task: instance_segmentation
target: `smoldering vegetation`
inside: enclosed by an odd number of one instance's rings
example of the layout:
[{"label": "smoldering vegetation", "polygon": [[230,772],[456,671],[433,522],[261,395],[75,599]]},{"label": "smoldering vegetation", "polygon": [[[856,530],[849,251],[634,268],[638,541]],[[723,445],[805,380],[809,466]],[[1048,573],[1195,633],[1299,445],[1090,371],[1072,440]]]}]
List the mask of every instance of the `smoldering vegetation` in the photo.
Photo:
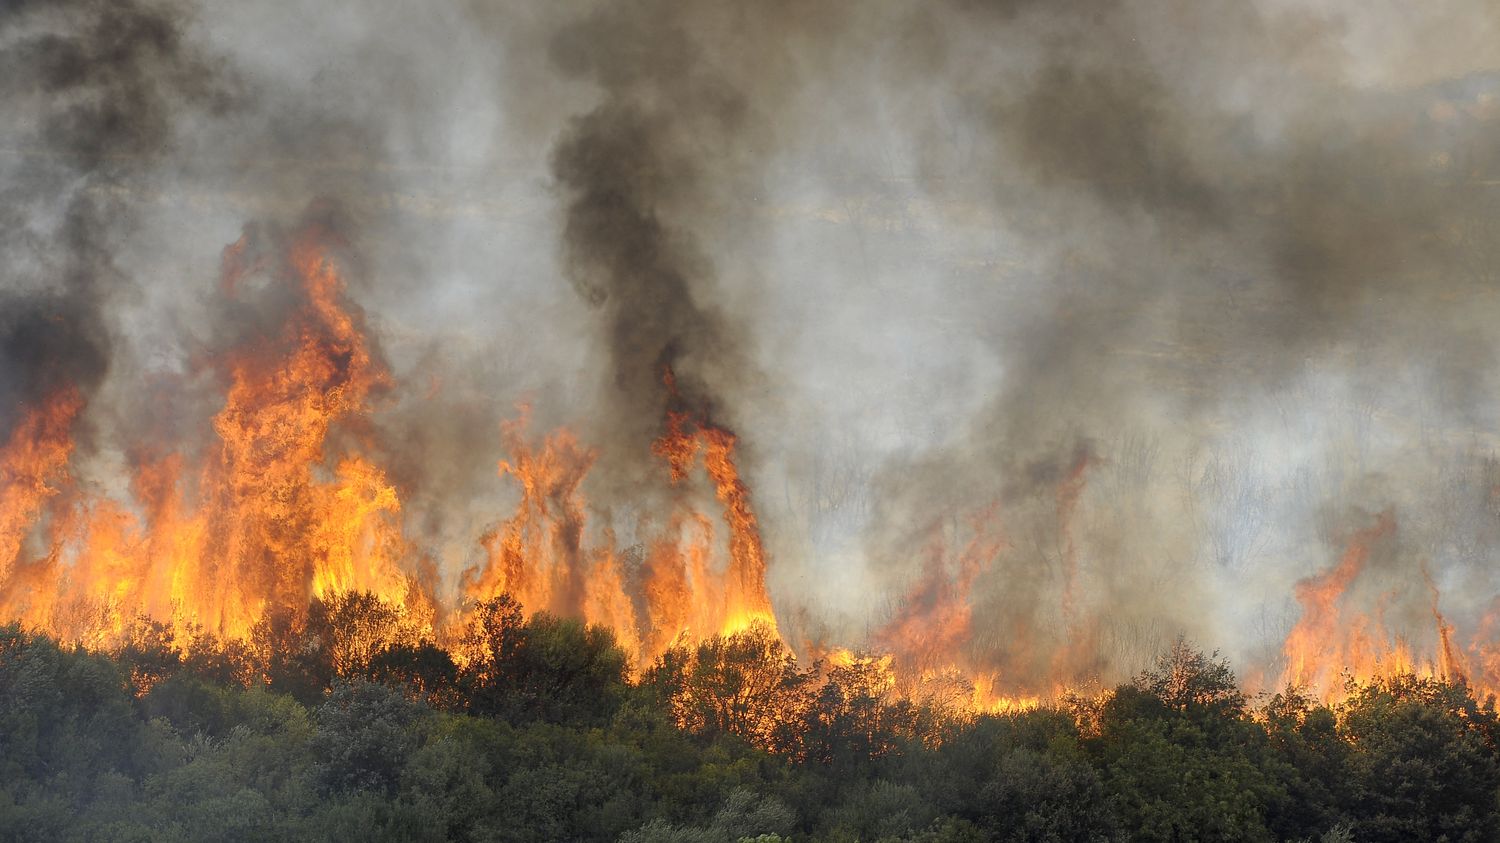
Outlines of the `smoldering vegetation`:
[{"label": "smoldering vegetation", "polygon": [[[669,400],[661,368],[675,369],[682,403],[739,433],[772,552],[772,596],[796,633],[845,641],[878,638],[937,544],[956,557],[984,512],[1005,542],[974,578],[968,660],[1022,683],[1057,674],[1124,676],[1179,632],[1222,644],[1235,659],[1269,664],[1298,611],[1293,584],[1336,563],[1347,537],[1390,508],[1399,526],[1359,593],[1416,640],[1428,606],[1424,562],[1453,621],[1472,630],[1494,591],[1495,282],[1500,279],[1500,55],[1491,5],[1457,1],[1417,14],[1332,3],[797,3],[443,4],[420,14],[395,3],[290,8],[139,3],[9,4],[0,16],[0,84],[17,107],[5,130],[0,423],[62,381],[98,395],[86,416],[121,432],[171,422],[184,438],[215,410],[207,397],[152,415],[136,383],[198,376],[193,360],[224,341],[225,309],[214,290],[219,252],[249,220],[290,221],[318,197],[341,206],[362,262],[350,279],[399,385],[375,407],[376,444],[408,502],[406,517],[454,576],[479,553],[474,539],[514,495],[496,475],[500,421],[528,403],[536,429],[569,423],[604,452],[588,491],[600,511],[641,507],[666,487],[649,449]],[[82,468],[93,483],[116,484],[122,445],[108,435]]]}]

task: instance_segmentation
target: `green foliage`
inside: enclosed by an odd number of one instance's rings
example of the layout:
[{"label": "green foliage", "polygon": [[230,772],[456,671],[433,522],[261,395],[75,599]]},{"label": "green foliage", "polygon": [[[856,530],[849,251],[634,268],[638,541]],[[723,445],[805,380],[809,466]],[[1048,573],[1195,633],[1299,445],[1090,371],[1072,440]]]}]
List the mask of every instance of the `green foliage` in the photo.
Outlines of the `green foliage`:
[{"label": "green foliage", "polygon": [[[1252,711],[1224,661],[1179,643],[1150,670],[1099,700],[1062,709],[954,720],[884,695],[879,674],[864,667],[803,669],[768,633],[756,630],[669,653],[637,685],[627,682],[624,657],[607,632],[544,615],[528,619],[505,597],[482,606],[453,652],[391,629],[399,621],[377,602],[333,599],[306,623],[268,621],[246,648],[139,623],[113,655],[66,648],[12,626],[0,628],[0,839],[23,841],[378,840],[401,841],[907,841],[927,843],[1150,840],[1481,841],[1500,839],[1500,719],[1463,686],[1408,677],[1353,687],[1345,703],[1330,709],[1289,688]],[[276,639],[301,649],[280,655],[263,647]]]},{"label": "green foliage", "polygon": [[1289,797],[1270,811],[1268,826],[1282,839],[1314,838],[1338,825],[1345,808],[1351,801],[1350,747],[1339,733],[1336,713],[1294,689],[1287,689],[1268,700],[1261,712],[1261,721],[1267,733],[1271,755],[1266,764],[1268,771],[1279,778]]},{"label": "green foliage", "polygon": [[897,753],[906,742],[922,733],[923,712],[908,700],[889,700],[882,666],[872,661],[857,661],[851,665],[829,669],[822,683],[804,703],[799,720],[788,719],[796,734],[782,738],[783,745],[800,748],[799,760],[845,769]]},{"label": "green foliage", "polygon": [[1270,809],[1286,798],[1280,781],[1260,762],[1269,755],[1266,733],[1250,716],[1231,670],[1216,654],[1207,656],[1179,641],[1132,684],[1118,688],[1099,714],[1099,734],[1090,745],[1122,827],[1130,829],[1133,839],[1170,841],[1186,839],[1236,841],[1274,840],[1266,821]]},{"label": "green foliage", "polygon": [[365,675],[377,654],[394,647],[416,647],[420,642],[420,634],[406,619],[399,608],[370,593],[347,592],[311,601],[304,637],[315,644],[326,659],[328,670],[335,676],[346,678]]},{"label": "green foliage", "polygon": [[678,649],[667,652],[645,679],[672,713],[673,719],[694,733],[706,736],[735,735],[766,747],[787,747],[805,704],[809,677],[797,671],[795,660],[772,629],[758,623],[745,630],[726,637],[716,635],[690,650]]},{"label": "green foliage", "polygon": [[518,605],[506,595],[476,608],[460,647],[466,659],[458,679],[469,711],[477,714],[502,717],[517,723],[535,720],[603,725],[626,696],[627,660],[608,629],[539,613],[524,622]]},{"label": "green foliage", "polygon": [[1340,733],[1351,748],[1349,767],[1353,787],[1348,807],[1352,835],[1360,841],[1432,840],[1481,841],[1500,839],[1500,822],[1494,798],[1500,786],[1500,760],[1496,754],[1497,718],[1492,706],[1481,708],[1464,687],[1413,677],[1378,680],[1357,689],[1344,705]]},{"label": "green foliage", "polygon": [[660,818],[654,819],[638,829],[621,835],[619,843],[745,843],[777,843],[786,839],[796,824],[796,815],[776,797],[762,797],[750,790],[741,788],[731,792],[708,824],[701,826],[674,826]]},{"label": "green foliage", "polygon": [[851,835],[856,839],[875,839],[904,838],[930,825],[935,818],[936,811],[912,785],[882,780],[876,780],[851,789],[841,804],[829,811],[825,818],[828,828],[834,832]]},{"label": "green foliage", "polygon": [[1098,772],[1081,757],[1067,752],[1034,750],[1023,747],[1008,753],[997,766],[994,774],[983,787],[975,811],[978,824],[993,841],[1103,841],[1111,839],[1117,833],[1113,818],[1108,811],[1080,811],[1079,806],[1103,806],[1108,804],[1105,788]]},{"label": "green foliage", "polygon": [[449,653],[428,641],[417,644],[398,643],[389,645],[374,654],[368,663],[365,675],[371,681],[402,688],[411,695],[424,700],[434,707],[456,708],[461,705],[462,696],[457,684],[458,669]]},{"label": "green foliage", "polygon": [[332,792],[366,790],[390,796],[395,793],[402,772],[411,756],[421,744],[426,709],[395,690],[375,683],[339,684],[315,713],[316,726],[311,745],[319,760],[316,769],[317,781],[323,790]]}]

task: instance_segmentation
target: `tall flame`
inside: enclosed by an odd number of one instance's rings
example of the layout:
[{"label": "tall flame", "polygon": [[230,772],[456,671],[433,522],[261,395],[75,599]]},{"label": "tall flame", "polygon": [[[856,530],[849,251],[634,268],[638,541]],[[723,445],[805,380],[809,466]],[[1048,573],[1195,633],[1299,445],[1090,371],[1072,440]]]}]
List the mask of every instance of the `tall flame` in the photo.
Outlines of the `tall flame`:
[{"label": "tall flame", "polygon": [[[776,623],[766,586],[766,562],[758,521],[752,506],[749,491],[740,477],[735,455],[736,436],[731,432],[685,412],[671,411],[668,416],[667,430],[654,446],[654,451],[668,461],[673,482],[682,482],[701,450],[705,472],[713,484],[716,497],[723,509],[723,519],[728,530],[729,564],[724,576],[724,613],[717,631],[728,634],[764,623],[775,629]],[[669,386],[672,382],[670,372],[667,377]]]},{"label": "tall flame", "polygon": [[[129,499],[112,500],[74,472],[74,430],[87,408],[82,392],[66,384],[19,412],[0,450],[0,615],[73,641],[105,646],[119,641],[139,615],[165,622],[176,633],[248,640],[269,623],[306,622],[310,602],[360,591],[395,609],[408,638],[443,634],[427,561],[403,533],[404,504],[396,486],[370,454],[372,403],[394,383],[346,294],[339,240],[329,227],[313,221],[275,249],[250,234],[224,250],[221,294],[238,301],[269,284],[284,314],[280,324],[209,359],[225,391],[198,448],[130,445]],[[585,489],[600,454],[565,427],[534,439],[527,435],[527,413],[503,424],[499,479],[519,486],[517,507],[482,537],[483,562],[460,581],[463,598],[478,602],[507,592],[527,610],[575,617],[609,628],[639,668],[676,646],[752,630],[785,648],[769,594],[767,553],[734,434],[682,396],[670,368],[663,372],[664,414],[650,451],[661,461],[665,511],[642,516],[636,547],[618,549],[611,526],[595,522]],[[1019,680],[976,651],[981,630],[999,625],[976,616],[975,585],[1006,546],[994,506],[979,511],[959,541],[935,534],[898,609],[869,639],[878,652],[862,654],[818,643],[805,645],[832,671],[853,671],[871,689],[969,712],[1020,710],[1095,676],[1100,618],[1089,611],[1074,530],[1094,457],[1081,450],[1055,489],[1058,605],[1061,642],[1039,659],[1025,618],[1010,618],[1005,647],[1051,675]],[[1397,531],[1393,512],[1352,535],[1336,566],[1295,585],[1302,614],[1283,644],[1284,678],[1329,701],[1339,696],[1345,675],[1360,680],[1407,672],[1500,688],[1500,600],[1465,645],[1439,605],[1438,585],[1422,565],[1434,633],[1430,653],[1387,631],[1382,611],[1350,598],[1374,550]]]},{"label": "tall flame", "polygon": [[1475,679],[1483,687],[1492,691],[1500,689],[1500,597],[1494,597],[1480,621],[1468,648],[1469,656],[1474,667]]},{"label": "tall flame", "polygon": [[[1307,687],[1325,699],[1335,693],[1339,684],[1338,671],[1350,665],[1350,661],[1366,651],[1367,620],[1361,616],[1348,620],[1342,617],[1342,597],[1364,568],[1374,543],[1394,533],[1396,527],[1394,513],[1387,511],[1379,515],[1374,525],[1354,533],[1337,566],[1327,572],[1304,579],[1295,585],[1295,595],[1304,612],[1287,637],[1283,647],[1286,663],[1284,682]],[[1369,669],[1372,665],[1364,664],[1361,669]]]},{"label": "tall flame", "polygon": [[73,449],[72,426],[83,405],[82,397],[73,388],[65,388],[48,397],[39,407],[25,412],[14,427],[8,440],[0,451],[0,584],[6,584],[21,557],[27,533],[50,499],[59,494],[57,484],[65,480],[67,464]]},{"label": "tall flame", "polygon": [[14,564],[20,545],[33,528],[52,482],[65,478],[71,443],[69,428],[81,405],[76,393],[66,391],[25,417],[2,456],[6,481],[0,500],[0,579],[9,613],[70,640],[103,641],[118,633],[138,614],[241,639],[270,614],[300,619],[311,598],[349,590],[369,591],[395,604],[432,608],[401,564],[411,553],[401,534],[399,495],[377,466],[355,453],[342,454],[330,468],[324,458],[331,430],[367,415],[369,397],[390,379],[368,346],[358,316],[343,304],[344,280],[328,248],[337,242],[327,227],[310,223],[295,236],[284,260],[247,262],[247,238],[225,250],[222,288],[231,299],[250,273],[264,271],[289,288],[297,305],[277,335],[246,342],[213,362],[228,383],[224,404],[212,420],[215,441],[194,471],[179,452],[139,461],[131,487],[140,513],[113,501],[91,497],[54,516],[47,556],[29,577],[45,576],[50,585],[19,596]]},{"label": "tall flame", "polygon": [[[1005,712],[1037,707],[1042,701],[1036,694],[1017,695],[1002,690],[1005,678],[971,659],[966,652],[974,636],[972,591],[978,577],[988,568],[1005,546],[995,505],[989,506],[970,518],[968,540],[954,557],[942,535],[934,531],[924,555],[921,572],[909,588],[892,617],[873,636],[874,645],[888,654],[883,657],[866,657],[888,675],[890,693],[913,698],[960,712]],[[848,662],[854,657],[846,651],[835,651],[832,657],[837,665]]]},{"label": "tall flame", "polygon": [[[1381,597],[1373,614],[1350,605],[1347,593],[1366,568],[1372,550],[1397,532],[1395,514],[1388,510],[1376,517],[1375,523],[1352,534],[1338,564],[1327,572],[1299,581],[1295,594],[1304,611],[1283,644],[1285,667],[1281,683],[1302,687],[1327,703],[1341,698],[1347,680],[1359,683],[1406,674],[1464,683],[1472,681],[1466,657],[1453,642],[1454,629],[1439,608],[1439,591],[1424,562],[1419,568],[1429,597],[1429,610],[1434,623],[1435,646],[1431,652],[1423,652],[1402,636],[1388,630],[1382,614],[1390,593]],[[1481,693],[1491,685],[1482,682]]]},{"label": "tall flame", "polygon": [[873,637],[876,645],[895,654],[904,665],[920,670],[930,670],[947,664],[969,641],[972,634],[972,610],[970,593],[977,577],[999,552],[1004,543],[996,528],[994,511],[992,507],[972,519],[972,537],[951,563],[946,544],[940,534],[930,538],[919,575],[909,588],[896,613]]},{"label": "tall flame", "polygon": [[638,656],[640,649],[635,610],[627,595],[618,557],[608,545],[591,553],[585,546],[587,514],[580,488],[598,453],[581,446],[572,432],[562,429],[545,438],[538,450],[525,441],[525,414],[519,419],[505,423],[501,428],[510,459],[499,463],[499,474],[515,478],[522,487],[522,497],[513,516],[482,539],[489,558],[483,568],[468,575],[463,586],[467,595],[478,600],[509,592],[525,609],[579,617],[612,628],[622,646]]},{"label": "tall flame", "polygon": [[[564,428],[544,438],[539,449],[525,440],[526,415],[501,427],[509,459],[500,462],[500,473],[519,482],[522,497],[513,515],[485,535],[486,561],[480,569],[466,573],[463,590],[470,599],[481,600],[507,592],[527,610],[571,615],[611,628],[621,644],[642,667],[676,644],[763,625],[774,632],[776,621],[766,586],[766,559],[757,518],[736,462],[734,434],[689,411],[669,410],[651,450],[665,462],[671,484],[686,484],[700,460],[720,508],[728,537],[720,545],[711,518],[682,499],[669,519],[667,530],[650,541],[640,570],[628,570],[609,533],[590,535],[583,486],[598,453],[580,445],[575,435]],[[670,396],[677,402],[675,382],[669,369],[663,380]]]}]

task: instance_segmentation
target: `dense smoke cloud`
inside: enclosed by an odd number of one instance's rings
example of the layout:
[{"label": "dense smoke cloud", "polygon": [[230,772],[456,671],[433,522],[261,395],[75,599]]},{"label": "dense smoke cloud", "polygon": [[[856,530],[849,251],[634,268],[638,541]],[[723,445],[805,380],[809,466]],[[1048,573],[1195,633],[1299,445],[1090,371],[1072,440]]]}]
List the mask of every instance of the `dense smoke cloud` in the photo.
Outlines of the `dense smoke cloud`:
[{"label": "dense smoke cloud", "polygon": [[[1471,318],[1476,307],[1493,311],[1493,274],[1470,269],[1491,262],[1492,238],[1472,235],[1493,213],[1496,76],[1479,75],[1440,84],[1355,85],[1347,19],[1331,10],[1229,4],[969,5],[938,15],[937,62],[954,81],[953,107],[973,117],[981,138],[961,161],[929,159],[932,171],[960,164],[986,174],[999,223],[1022,239],[1025,273],[1005,280],[1026,292],[1004,303],[1024,316],[991,336],[1003,373],[1002,386],[959,444],[886,470],[871,556],[899,569],[935,521],[991,497],[1002,501],[1013,540],[982,587],[981,606],[996,631],[982,653],[1023,676],[1056,673],[1056,655],[1082,646],[1091,656],[1077,672],[1127,672],[1164,634],[1243,642],[1244,604],[1228,592],[1246,580],[1290,596],[1292,579],[1334,563],[1344,542],[1386,506],[1402,512],[1402,530],[1420,530],[1437,484],[1458,484],[1487,453],[1475,429],[1494,426],[1494,336]],[[1415,606],[1420,557],[1450,540],[1433,530],[1370,575],[1408,612]],[[1060,479],[1081,449],[1090,455],[1084,502],[1071,519],[1062,516]],[[1071,566],[1079,566],[1083,621],[1062,610]],[[1489,505],[1482,493],[1457,503],[1476,517]],[[1421,429],[1421,457],[1396,443]],[[1473,7],[1477,26],[1493,26],[1484,9]],[[1456,564],[1449,576],[1474,576]]]},{"label": "dense smoke cloud", "polygon": [[132,208],[110,196],[109,185],[129,172],[147,170],[167,151],[178,111],[223,106],[214,66],[182,38],[182,9],[171,5],[136,2],[18,3],[0,8],[0,94],[7,99],[10,124],[5,136],[3,202],[6,216],[0,248],[5,273],[0,292],[0,438],[8,431],[19,411],[69,387],[91,393],[105,375],[110,362],[111,338],[105,315],[110,299],[121,295],[127,281],[113,258],[120,240],[132,233]]},{"label": "dense smoke cloud", "polygon": [[[760,314],[735,285],[757,284],[762,262],[756,252],[768,240],[758,206],[778,139],[801,125],[793,104],[798,91],[820,70],[812,47],[838,43],[837,27],[848,19],[836,4],[819,9],[793,3],[773,3],[751,14],[729,3],[680,4],[635,2],[605,5],[563,23],[547,45],[555,71],[594,84],[602,94],[595,108],[570,118],[551,151],[551,169],[563,201],[562,261],[574,289],[599,315],[605,381],[594,436],[620,442],[617,460],[649,459],[649,441],[660,433],[664,407],[688,411],[720,424],[731,423],[747,405],[774,395],[775,374],[760,371],[751,332]],[[661,380],[668,367],[674,373],[676,395],[669,398]]]},{"label": "dense smoke cloud", "polygon": [[693,227],[714,211],[700,182],[712,177],[707,168],[732,166],[748,121],[746,99],[708,65],[690,36],[671,24],[666,8],[626,4],[609,8],[560,32],[550,47],[559,69],[594,80],[606,91],[602,105],[570,122],[554,153],[553,172],[567,196],[564,235],[566,267],[578,293],[604,313],[605,348],[611,379],[602,408],[603,429],[619,428],[628,443],[620,452],[649,458],[649,443],[659,432],[667,400],[662,380],[666,369],[674,371],[682,401],[699,414],[716,405],[715,391],[754,374],[743,349],[742,326],[723,315],[712,300],[713,264],[694,238]]},{"label": "dense smoke cloud", "polygon": [[[977,514],[1003,545],[974,568],[966,658],[1024,684],[1052,674],[1121,674],[1182,631],[1248,661],[1269,662],[1297,614],[1293,584],[1336,563],[1344,543],[1388,509],[1395,519],[1354,599],[1372,607],[1393,592],[1392,624],[1426,617],[1425,560],[1451,617],[1470,627],[1493,592],[1496,309],[1500,232],[1500,24],[1490,3],[1454,0],[1420,15],[1339,2],[560,3],[327,4],[295,10],[219,3],[136,3],[10,3],[0,15],[0,90],[19,107],[5,135],[0,425],[65,382],[96,395],[87,415],[129,440],[142,427],[203,442],[220,393],[197,382],[189,406],[162,408],[138,384],[202,372],[202,359],[278,319],[225,301],[215,288],[220,250],[251,220],[288,225],[316,198],[341,208],[353,240],[347,280],[397,386],[377,395],[365,441],[402,491],[407,528],[433,549],[450,581],[479,554],[476,538],[511,506],[499,422],[530,404],[537,433],[565,423],[602,454],[585,487],[594,508],[650,508],[664,475],[650,448],[669,402],[662,367],[674,368],[682,406],[736,430],[768,540],[776,608],[809,636],[890,643],[891,619],[946,606],[922,568],[938,557],[954,581]],[[82,473],[117,488],[121,455],[106,452]]]}]

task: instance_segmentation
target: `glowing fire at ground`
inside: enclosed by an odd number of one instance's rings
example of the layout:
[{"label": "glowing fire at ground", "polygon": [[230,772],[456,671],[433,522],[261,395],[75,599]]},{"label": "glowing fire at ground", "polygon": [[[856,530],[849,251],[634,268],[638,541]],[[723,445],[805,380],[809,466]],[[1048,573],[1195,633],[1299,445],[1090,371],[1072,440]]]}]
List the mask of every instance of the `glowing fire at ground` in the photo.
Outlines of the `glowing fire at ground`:
[{"label": "glowing fire at ground", "polygon": [[[700,450],[704,468],[713,485],[716,497],[723,509],[723,518],[728,531],[729,565],[722,584],[723,608],[719,628],[725,635],[748,628],[754,624],[766,624],[774,631],[776,623],[765,582],[766,570],[765,554],[757,519],[751,504],[749,490],[741,479],[735,456],[736,436],[704,419],[682,411],[669,411],[665,432],[652,449],[669,462],[673,483],[680,483],[686,478]],[[669,368],[665,374],[665,381],[671,395],[676,398],[675,380]]]},{"label": "glowing fire at ground", "polygon": [[[70,640],[106,646],[140,616],[166,622],[186,638],[201,630],[224,639],[246,639],[263,622],[299,623],[311,599],[361,591],[399,608],[434,635],[441,634],[431,583],[417,575],[416,552],[402,535],[400,495],[379,466],[345,443],[358,440],[372,397],[391,385],[389,374],[367,342],[359,313],[346,304],[334,233],[315,222],[298,231],[279,253],[249,234],[224,251],[221,292],[230,301],[265,280],[294,300],[277,331],[246,340],[210,361],[226,386],[223,406],[212,418],[212,444],[200,457],[178,452],[137,455],[128,506],[79,489],[69,471],[74,425],[85,406],[78,392],[65,388],[19,419],[0,456],[0,607],[5,615]],[[508,458],[499,474],[519,482],[523,495],[513,515],[482,538],[487,563],[464,580],[463,594],[478,601],[507,591],[527,610],[575,616],[609,628],[641,666],[674,644],[776,623],[765,585],[766,556],[748,489],[738,473],[734,434],[683,408],[668,412],[655,448],[673,484],[687,484],[700,462],[722,514],[722,536],[709,514],[685,506],[654,541],[640,571],[627,571],[608,536],[590,537],[582,484],[597,456],[565,429],[528,444],[524,417],[502,427]],[[663,386],[680,405],[670,371]],[[343,452],[329,458],[335,432]]]},{"label": "glowing fire at ground", "polygon": [[0,583],[8,583],[21,554],[26,533],[48,503],[60,491],[56,484],[66,479],[66,466],[73,447],[71,432],[72,425],[82,407],[82,400],[75,390],[67,389],[47,399],[40,407],[29,411],[16,426],[0,454],[0,529]]},{"label": "glowing fire at ground", "polygon": [[[555,431],[535,449],[524,440],[525,418],[504,425],[503,432],[510,459],[500,463],[500,475],[514,477],[522,486],[522,498],[513,516],[486,536],[487,563],[464,580],[465,595],[479,601],[509,592],[528,611],[549,611],[609,627],[639,667],[648,665],[671,646],[717,634],[729,635],[760,624],[775,632],[776,624],[765,582],[765,553],[748,489],[738,475],[734,434],[686,411],[671,410],[652,451],[663,459],[672,484],[687,483],[699,458],[722,511],[726,534],[722,560],[713,520],[705,513],[686,508],[671,515],[669,531],[653,540],[641,572],[626,571],[608,533],[589,540],[586,506],[581,487],[598,454],[580,445],[571,431]],[[667,391],[677,399],[671,371],[663,378]]]},{"label": "glowing fire at ground", "polygon": [[[1347,680],[1362,684],[1377,678],[1389,678],[1407,674],[1453,682],[1477,682],[1475,689],[1481,696],[1495,691],[1491,676],[1472,676],[1464,653],[1454,645],[1454,630],[1439,608],[1439,592],[1424,563],[1420,568],[1434,624],[1434,646],[1427,652],[1388,630],[1383,618],[1386,595],[1381,596],[1374,613],[1352,604],[1350,593],[1377,547],[1397,534],[1397,522],[1393,511],[1381,512],[1373,524],[1353,533],[1338,564],[1326,572],[1303,580],[1296,585],[1296,596],[1303,614],[1284,642],[1285,671],[1280,683],[1304,688],[1326,703],[1342,698]],[[1472,653],[1483,664],[1491,637],[1482,634],[1476,641]]]},{"label": "glowing fire at ground", "polygon": [[[342,454],[331,465],[324,460],[330,431],[367,415],[369,397],[390,380],[365,341],[359,316],[342,305],[344,282],[330,251],[338,242],[325,227],[311,223],[296,234],[284,255],[247,260],[253,244],[248,237],[225,250],[222,290],[232,300],[250,275],[261,275],[285,289],[296,303],[277,334],[254,337],[212,361],[227,386],[223,408],[213,417],[214,445],[190,468],[186,454],[173,453],[139,460],[131,486],[139,511],[78,490],[65,469],[80,400],[68,391],[31,413],[16,429],[1,459],[7,481],[0,502],[0,570],[6,614],[70,640],[108,643],[139,615],[170,623],[184,633],[197,627],[224,638],[246,638],[256,625],[274,616],[295,620],[305,613],[310,599],[349,590],[368,591],[393,604],[432,616],[431,602],[401,564],[412,556],[399,528],[400,500],[380,469],[355,453]],[[41,552],[25,559],[25,538],[42,514],[49,522]]]},{"label": "glowing fire at ground", "polygon": [[[1000,712],[1036,706],[1041,700],[1035,697],[1016,697],[996,691],[1003,680],[990,671],[968,665],[963,651],[973,636],[972,590],[979,575],[991,564],[1004,546],[995,506],[990,506],[970,519],[970,539],[951,562],[943,537],[935,534],[929,542],[921,572],[904,597],[896,613],[874,636],[874,645],[890,655],[876,657],[881,670],[890,674],[890,688],[901,696],[938,702],[965,710]],[[834,661],[846,661],[854,657],[846,651],[835,651]]]},{"label": "glowing fire at ground", "polygon": [[[249,234],[224,251],[221,292],[231,302],[270,287],[284,310],[279,326],[237,342],[208,362],[224,387],[223,403],[207,423],[212,433],[202,451],[141,447],[133,450],[129,502],[111,500],[73,475],[74,429],[88,407],[80,391],[63,384],[35,406],[22,408],[0,450],[0,615],[71,641],[110,647],[142,616],[164,623],[185,642],[205,632],[222,640],[246,640],[268,624],[304,624],[311,602],[361,592],[396,611],[407,639],[441,639],[463,626],[466,607],[508,593],[527,611],[575,617],[609,629],[640,671],[674,648],[749,630],[787,651],[766,586],[767,556],[750,491],[739,471],[736,436],[682,399],[670,367],[663,372],[664,418],[651,450],[661,460],[662,480],[676,489],[667,516],[642,525],[642,551],[619,552],[611,531],[592,524],[584,487],[599,454],[566,428],[529,439],[525,412],[500,428],[506,453],[498,474],[521,488],[515,511],[482,536],[483,564],[463,576],[461,606],[442,606],[429,564],[403,534],[401,494],[368,454],[370,403],[393,382],[345,293],[334,232],[313,221],[284,241]],[[918,574],[890,618],[871,636],[872,654],[803,641],[802,650],[868,693],[920,701],[956,712],[1005,712],[1037,707],[1090,677],[1097,622],[1081,605],[1082,576],[1072,524],[1092,461],[1082,450],[1057,486],[1058,602],[1065,638],[1050,656],[1053,680],[1018,682],[975,654],[975,584],[1006,547],[995,506],[975,514],[959,542],[934,534]],[[1337,700],[1346,675],[1360,681],[1406,672],[1500,688],[1500,657],[1491,645],[1500,630],[1500,600],[1482,620],[1466,649],[1440,608],[1438,587],[1422,567],[1435,634],[1430,656],[1387,632],[1380,612],[1349,599],[1374,550],[1396,533],[1396,517],[1389,511],[1352,536],[1337,566],[1296,585],[1302,616],[1285,640],[1283,682],[1306,687],[1322,700]]]}]

